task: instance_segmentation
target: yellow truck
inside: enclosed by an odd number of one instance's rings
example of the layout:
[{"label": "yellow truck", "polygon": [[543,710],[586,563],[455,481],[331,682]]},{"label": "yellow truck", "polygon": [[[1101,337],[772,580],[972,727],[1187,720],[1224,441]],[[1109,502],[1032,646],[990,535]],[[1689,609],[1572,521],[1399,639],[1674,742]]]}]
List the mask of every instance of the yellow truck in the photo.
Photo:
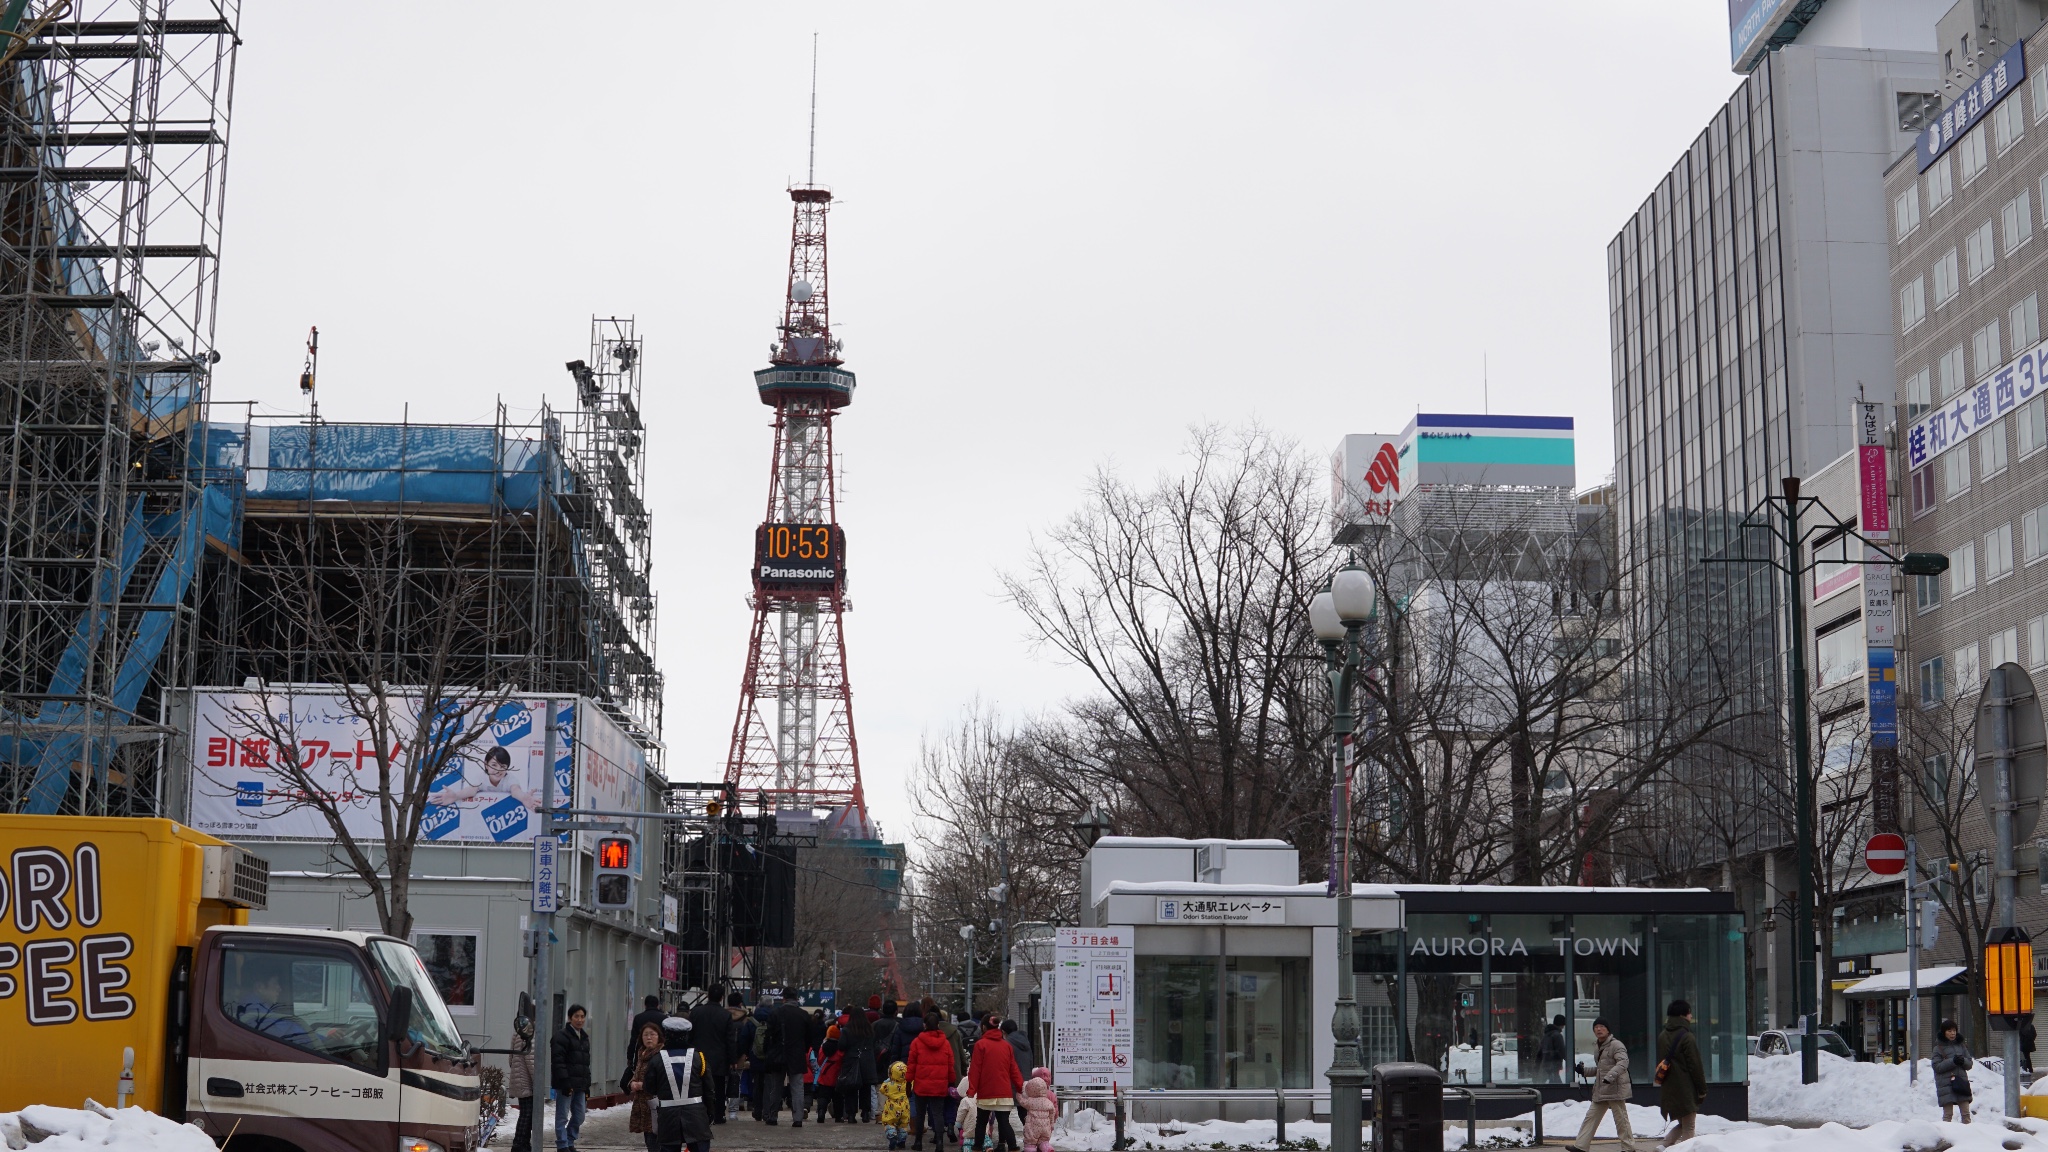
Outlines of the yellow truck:
[{"label": "yellow truck", "polygon": [[251,927],[248,912],[265,906],[268,865],[240,848],[166,820],[0,815],[0,1046],[7,1072],[0,1076],[0,1112],[40,1103],[78,1108],[84,1098],[140,1106],[198,1125],[236,1152],[341,1152],[364,1149],[410,1152],[472,1152],[479,1140],[480,1069],[415,951],[406,941],[374,933]]}]

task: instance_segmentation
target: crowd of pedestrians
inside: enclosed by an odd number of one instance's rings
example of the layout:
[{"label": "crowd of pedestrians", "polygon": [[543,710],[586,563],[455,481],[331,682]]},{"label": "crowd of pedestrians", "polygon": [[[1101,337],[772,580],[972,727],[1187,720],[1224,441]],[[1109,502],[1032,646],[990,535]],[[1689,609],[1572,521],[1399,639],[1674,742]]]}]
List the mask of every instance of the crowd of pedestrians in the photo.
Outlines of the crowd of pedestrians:
[{"label": "crowd of pedestrians", "polygon": [[[928,998],[903,1004],[871,996],[864,1007],[835,1013],[807,1010],[793,999],[769,992],[750,1008],[741,994],[714,987],[688,1013],[671,1014],[653,994],[631,1020],[617,1088],[631,1100],[628,1130],[643,1137],[648,1152],[709,1152],[713,1128],[743,1111],[760,1124],[847,1123],[880,1124],[887,1149],[944,1149],[1048,1152],[1057,1105],[1047,1068],[1036,1066],[1028,1033],[1012,1021],[993,1015],[978,1021],[957,1018]],[[554,1103],[554,1152],[575,1152],[594,1078],[586,1008],[572,1004],[551,1040],[548,1082]],[[514,1025],[509,1089],[520,1113],[511,1152],[531,1152],[535,1117],[534,1023],[523,1015]]]}]

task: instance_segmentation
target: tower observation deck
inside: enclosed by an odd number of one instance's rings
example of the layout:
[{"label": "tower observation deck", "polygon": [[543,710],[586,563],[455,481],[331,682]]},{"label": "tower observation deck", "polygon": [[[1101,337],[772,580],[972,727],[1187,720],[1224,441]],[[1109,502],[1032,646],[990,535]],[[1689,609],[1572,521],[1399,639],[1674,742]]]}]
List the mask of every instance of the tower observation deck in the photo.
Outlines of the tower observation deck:
[{"label": "tower observation deck", "polygon": [[845,535],[837,520],[833,446],[834,416],[853,400],[856,376],[842,367],[841,346],[830,327],[827,240],[831,191],[808,183],[791,189],[793,219],[784,312],[766,367],[754,373],[761,401],[774,409],[770,482],[763,522],[757,529],[751,572],[753,620],[725,777],[741,803],[793,817],[824,813],[827,835],[866,838],[870,833],[862,788],[842,618],[848,609]]}]

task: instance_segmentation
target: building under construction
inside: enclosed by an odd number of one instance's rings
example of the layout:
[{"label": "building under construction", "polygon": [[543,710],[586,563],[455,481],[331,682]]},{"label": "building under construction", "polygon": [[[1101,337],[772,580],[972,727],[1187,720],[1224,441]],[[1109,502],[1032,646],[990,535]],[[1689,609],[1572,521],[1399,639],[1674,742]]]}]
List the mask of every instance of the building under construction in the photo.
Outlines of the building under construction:
[{"label": "building under construction", "polygon": [[[651,521],[643,498],[645,429],[640,413],[641,342],[631,319],[594,319],[588,358],[569,362],[577,406],[515,418],[501,402],[493,424],[331,423],[316,420],[222,419],[230,409],[217,404],[206,437],[206,491],[225,507],[224,535],[207,538],[197,609],[207,626],[195,646],[195,684],[233,686],[253,678],[282,684],[362,681],[369,670],[391,683],[424,683],[428,660],[452,661],[438,682],[579,695],[596,703],[652,755],[661,737],[662,679],[655,663],[656,598],[651,585]],[[456,635],[445,632],[451,603],[464,605]],[[308,392],[318,389],[309,359]]]},{"label": "building under construction", "polygon": [[228,530],[227,507],[205,484],[203,419],[213,352],[214,314],[238,13],[236,0],[76,0],[67,4],[8,5],[0,21],[0,459],[7,491],[0,515],[0,775],[0,805],[11,811],[146,814],[158,811],[167,686],[188,681],[193,668],[194,580],[203,542]]}]

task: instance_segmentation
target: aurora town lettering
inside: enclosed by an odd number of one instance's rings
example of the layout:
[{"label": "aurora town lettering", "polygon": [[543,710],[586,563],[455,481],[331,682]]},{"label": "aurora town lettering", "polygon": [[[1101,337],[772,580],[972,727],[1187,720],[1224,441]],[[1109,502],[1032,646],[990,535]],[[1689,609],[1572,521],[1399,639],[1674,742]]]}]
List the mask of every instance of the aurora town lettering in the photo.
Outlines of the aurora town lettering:
[{"label": "aurora town lettering", "polygon": [[[1438,957],[1499,955],[1504,956],[1530,955],[1533,951],[1521,937],[1489,936],[1423,937],[1417,936],[1412,943],[1408,954]],[[1538,948],[1559,955],[1569,953],[1580,956],[1640,956],[1640,937],[1565,937],[1538,938]]]}]

